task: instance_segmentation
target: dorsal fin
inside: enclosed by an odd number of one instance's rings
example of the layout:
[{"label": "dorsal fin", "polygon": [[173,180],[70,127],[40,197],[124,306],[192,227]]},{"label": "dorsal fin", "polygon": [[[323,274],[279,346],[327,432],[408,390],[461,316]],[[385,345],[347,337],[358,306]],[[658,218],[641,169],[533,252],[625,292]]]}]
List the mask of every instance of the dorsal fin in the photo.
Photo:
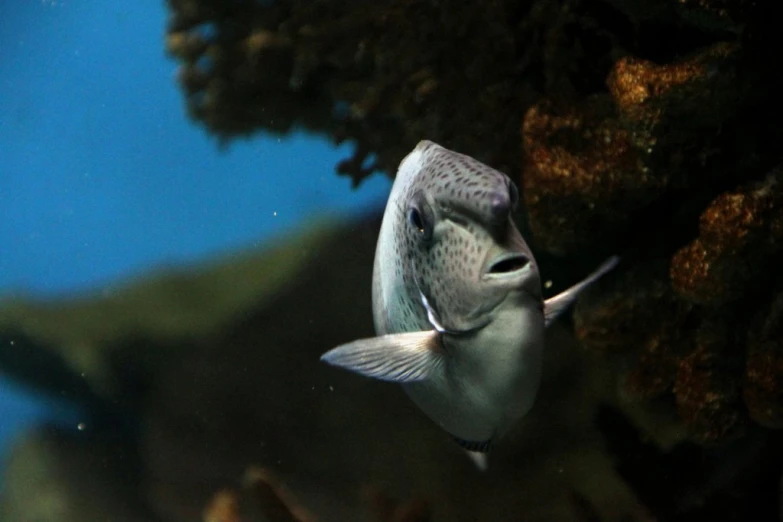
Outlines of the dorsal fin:
[{"label": "dorsal fin", "polygon": [[544,306],[545,325],[548,326],[565,310],[574,302],[579,294],[592,283],[611,270],[619,263],[619,256],[612,256],[605,261],[592,273],[580,282],[557,295],[545,301]]}]

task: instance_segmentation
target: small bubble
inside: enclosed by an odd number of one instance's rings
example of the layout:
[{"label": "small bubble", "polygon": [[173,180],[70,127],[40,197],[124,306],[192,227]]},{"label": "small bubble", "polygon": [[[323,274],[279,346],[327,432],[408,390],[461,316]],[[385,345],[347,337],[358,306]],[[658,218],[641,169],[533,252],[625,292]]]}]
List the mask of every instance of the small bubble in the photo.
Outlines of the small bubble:
[{"label": "small bubble", "polygon": [[277,213],[275,210],[273,213],[274,218],[275,217],[277,217]]},{"label": "small bubble", "polygon": [[331,385],[330,384],[329,389],[330,391],[334,391],[334,387]]},{"label": "small bubble", "polygon": [[548,280],[544,283],[544,287],[547,289],[551,288],[553,286],[553,282],[552,280]]},{"label": "small bubble", "polygon": [[78,422],[77,428],[79,431],[83,431],[86,429],[86,425],[84,422],[80,422],[79,424]]}]

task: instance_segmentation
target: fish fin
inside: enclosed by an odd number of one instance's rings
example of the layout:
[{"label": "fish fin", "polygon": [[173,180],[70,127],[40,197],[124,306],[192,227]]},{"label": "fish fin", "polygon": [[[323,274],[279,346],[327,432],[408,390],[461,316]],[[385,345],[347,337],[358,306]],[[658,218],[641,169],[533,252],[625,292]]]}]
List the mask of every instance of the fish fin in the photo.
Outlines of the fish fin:
[{"label": "fish fin", "polygon": [[488,454],[486,453],[468,450],[464,450],[465,453],[469,458],[475,465],[477,469],[481,472],[486,472],[488,465]]},{"label": "fish fin", "polygon": [[458,445],[460,445],[465,453],[476,466],[479,471],[483,472],[487,470],[488,464],[488,455],[493,446],[493,440],[492,438],[482,441],[471,441],[452,436],[452,437]]},{"label": "fish fin", "polygon": [[439,334],[435,331],[419,331],[384,335],[378,337],[362,339],[336,347],[321,356],[321,360],[333,365],[350,370],[365,376],[398,383],[420,381],[425,379],[442,364],[444,354],[439,341]]},{"label": "fish fin", "polygon": [[619,263],[619,256],[612,256],[602,263],[596,270],[583,280],[559,294],[550,298],[545,301],[544,306],[545,325],[548,326],[565,310],[575,301],[577,297],[583,290],[612,269]]}]

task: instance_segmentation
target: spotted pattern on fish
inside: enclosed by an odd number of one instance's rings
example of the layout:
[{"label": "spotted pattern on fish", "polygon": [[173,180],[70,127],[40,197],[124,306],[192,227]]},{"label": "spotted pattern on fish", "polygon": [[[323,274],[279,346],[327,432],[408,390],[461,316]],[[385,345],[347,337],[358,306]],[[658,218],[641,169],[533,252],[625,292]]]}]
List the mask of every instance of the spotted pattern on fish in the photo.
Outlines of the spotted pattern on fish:
[{"label": "spotted pattern on fish", "polygon": [[[512,247],[501,236],[508,225],[509,213],[516,202],[516,189],[507,176],[470,157],[447,150],[431,142],[422,142],[416,150],[420,152],[422,168],[413,182],[408,184],[395,200],[393,222],[399,225],[393,247],[395,277],[404,282],[405,292],[399,295],[393,306],[395,315],[379,322],[385,324],[384,332],[397,332],[427,327],[427,317],[415,297],[419,290],[424,293],[434,308],[439,311],[445,328],[455,330],[467,329],[477,321],[477,317],[505,295],[505,289],[499,289],[496,296],[485,303],[487,290],[476,285],[488,253],[488,246],[498,242],[505,247]],[[417,199],[417,194],[424,194],[426,202],[436,215],[433,220],[454,220],[459,226],[444,228],[435,242],[421,241],[421,232],[408,225],[409,203]],[[523,249],[532,262],[532,255],[524,244]]]},{"label": "spotted pattern on fish", "polygon": [[407,394],[427,415],[472,453],[484,452],[532,407],[540,381],[545,327],[574,300],[580,291],[615,265],[618,259],[612,258],[582,282],[544,303],[537,263],[510,216],[519,196],[509,177],[476,160],[424,140],[401,162],[388,202],[377,244],[373,277],[373,316],[378,337],[357,340],[334,348],[321,357],[325,361],[371,377],[400,383]]}]

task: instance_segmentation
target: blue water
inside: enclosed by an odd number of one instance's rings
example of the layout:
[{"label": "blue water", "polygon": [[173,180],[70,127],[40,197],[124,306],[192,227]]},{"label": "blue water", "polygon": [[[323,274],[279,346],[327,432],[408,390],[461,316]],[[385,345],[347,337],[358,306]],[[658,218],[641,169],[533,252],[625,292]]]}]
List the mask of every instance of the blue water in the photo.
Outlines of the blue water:
[{"label": "blue water", "polygon": [[[260,134],[249,140],[239,140],[222,153],[207,132],[186,118],[184,102],[174,78],[176,63],[165,56],[162,44],[167,13],[162,0],[134,2],[80,2],[72,0],[25,0],[0,4],[0,296],[15,293],[47,297],[99,289],[102,285],[145,272],[149,267],[189,262],[264,242],[324,213],[348,214],[382,206],[391,184],[378,175],[353,192],[348,179],[336,176],[333,165],[350,153],[349,146],[336,149],[320,138],[299,133],[283,139]],[[60,415],[61,406],[28,394],[0,380],[0,453],[5,451],[9,437],[41,419]]]}]

